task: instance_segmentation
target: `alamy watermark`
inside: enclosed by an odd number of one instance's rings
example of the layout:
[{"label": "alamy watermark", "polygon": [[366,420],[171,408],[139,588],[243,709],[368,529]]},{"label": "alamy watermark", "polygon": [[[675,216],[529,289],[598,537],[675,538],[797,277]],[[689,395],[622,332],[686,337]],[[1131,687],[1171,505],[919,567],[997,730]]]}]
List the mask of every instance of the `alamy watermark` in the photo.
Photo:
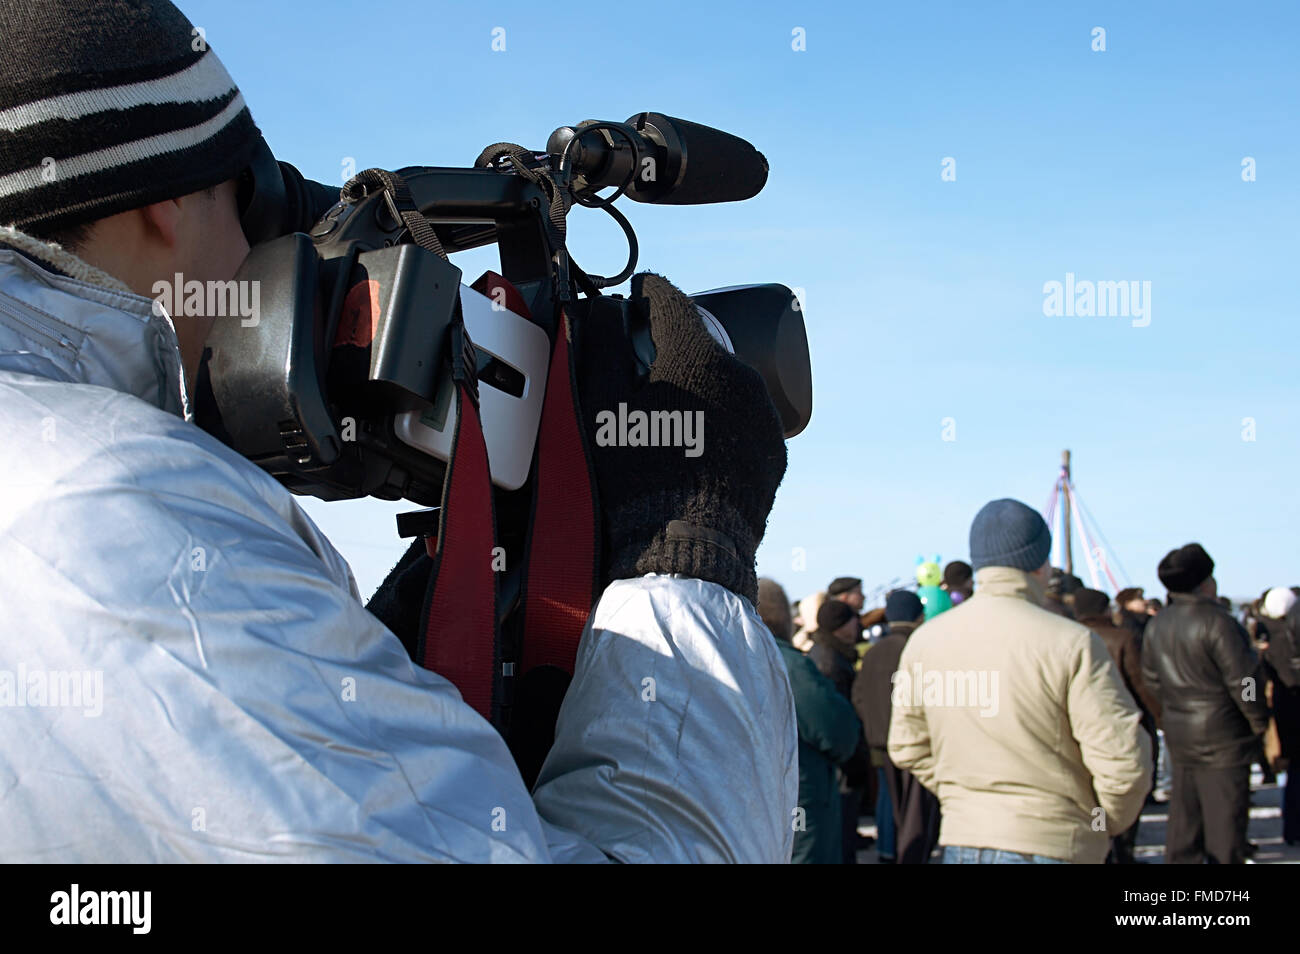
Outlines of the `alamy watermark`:
[{"label": "alamy watermark", "polygon": [[84,717],[98,718],[103,712],[103,674],[102,670],[88,671],[51,671],[36,669],[28,670],[25,664],[20,663],[16,672],[0,669],[0,708],[68,708],[81,709]]},{"label": "alamy watermark", "polygon": [[599,447],[683,447],[687,458],[698,458],[703,452],[704,430],[704,411],[658,411],[628,410],[626,403],[620,403],[617,411],[603,410],[596,415],[597,432],[595,440]]},{"label": "alamy watermark", "polygon": [[156,315],[161,308],[170,317],[220,318],[240,317],[242,327],[256,327],[260,321],[260,281],[184,281],[182,273],[176,273],[173,282],[159,280],[152,285]]},{"label": "alamy watermark", "polygon": [[981,717],[995,717],[999,710],[999,673],[995,670],[965,670],[935,669],[925,670],[920,663],[913,663],[910,668],[897,670],[890,679],[892,684],[891,703],[898,707],[979,708]]},{"label": "alamy watermark", "polygon": [[79,883],[73,883],[68,891],[57,891],[51,894],[50,923],[54,925],[129,926],[134,934],[149,934],[151,929],[151,890],[98,891],[81,889]]},{"label": "alamy watermark", "polygon": [[1064,283],[1053,280],[1043,284],[1043,315],[1051,317],[1132,317],[1132,327],[1146,327],[1151,322],[1151,281],[1106,281],[1076,280],[1073,272],[1067,272]]}]

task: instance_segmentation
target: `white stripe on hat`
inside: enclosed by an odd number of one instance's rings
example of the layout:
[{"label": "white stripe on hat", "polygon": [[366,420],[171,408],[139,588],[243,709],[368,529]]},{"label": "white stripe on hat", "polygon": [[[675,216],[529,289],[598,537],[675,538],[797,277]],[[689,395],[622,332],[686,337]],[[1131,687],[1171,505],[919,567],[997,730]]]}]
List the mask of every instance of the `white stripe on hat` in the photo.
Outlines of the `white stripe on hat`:
[{"label": "white stripe on hat", "polygon": [[[66,180],[126,165],[167,153],[178,152],[212,138],[235,119],[245,106],[242,94],[237,93],[233,100],[217,115],[200,124],[125,143],[105,149],[58,161],[55,168],[58,179]],[[38,166],[0,177],[0,197],[6,197],[48,185],[42,175],[43,167]]]},{"label": "white stripe on hat", "polygon": [[234,82],[215,54],[210,49],[198,60],[184,70],[156,79],[103,89],[61,95],[0,111],[0,130],[11,132],[54,119],[74,120],[100,112],[124,110],[143,105],[159,105],[175,103],[198,103],[220,99],[236,88]]}]

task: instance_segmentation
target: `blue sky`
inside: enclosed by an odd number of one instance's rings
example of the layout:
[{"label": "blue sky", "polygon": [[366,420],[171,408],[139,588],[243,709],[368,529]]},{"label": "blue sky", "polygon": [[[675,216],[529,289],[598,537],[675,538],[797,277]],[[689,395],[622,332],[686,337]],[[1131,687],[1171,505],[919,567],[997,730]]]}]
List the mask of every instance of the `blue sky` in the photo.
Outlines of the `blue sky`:
[{"label": "blue sky", "polygon": [[[1296,331],[1300,142],[1300,10],[1295,3],[671,3],[567,7],[519,3],[180,2],[234,75],[275,153],[320,181],[339,182],[345,158],[358,166],[470,165],[483,146],[502,139],[540,148],[556,126],[656,110],[722,128],[753,141],[772,165],[767,189],[750,202],[683,209],[622,203],[641,240],[641,267],[660,271],[687,290],[770,280],[805,289],[814,376],[814,420],[789,446],[790,462],[759,556],[759,568],[799,597],[843,573],[863,577],[869,587],[910,576],[917,555],[966,558],[969,521],[986,500],[1008,495],[1044,507],[1063,447],[1074,451],[1076,486],[1133,583],[1163,597],[1154,568],[1168,548],[1199,539],[1216,559],[1221,591],[1237,596],[1300,581],[1300,469]],[[350,560],[366,594],[402,550],[391,521],[400,504],[306,502],[307,509]],[[1128,317],[1046,317],[1042,286],[1069,273],[1081,280],[1151,282],[1151,324],[1136,328]],[[625,253],[608,218],[581,210],[570,219],[572,255],[592,272],[616,272]],[[470,279],[494,262],[478,253],[459,263]],[[1255,159],[1257,181],[1242,182],[1242,158]],[[506,51],[491,50],[493,27],[505,28]],[[944,157],[955,159],[956,181],[940,180]],[[1093,27],[1105,28],[1106,51],[1093,51]],[[805,29],[806,51],[792,50],[794,28]]]}]

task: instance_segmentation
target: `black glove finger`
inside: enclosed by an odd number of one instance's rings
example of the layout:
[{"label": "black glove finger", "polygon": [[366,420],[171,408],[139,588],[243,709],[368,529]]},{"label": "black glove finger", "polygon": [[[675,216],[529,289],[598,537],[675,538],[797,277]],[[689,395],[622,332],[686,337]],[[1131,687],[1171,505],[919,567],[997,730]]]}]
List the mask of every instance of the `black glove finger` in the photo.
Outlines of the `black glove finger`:
[{"label": "black glove finger", "polygon": [[434,562],[428,557],[424,539],[415,539],[366,605],[366,609],[398,637],[412,659],[416,659],[419,640],[423,627],[422,612]]},{"label": "black glove finger", "polygon": [[633,298],[645,298],[649,306],[650,333],[656,352],[652,375],[680,380],[683,373],[693,368],[714,364],[728,357],[727,351],[711,335],[693,301],[669,281],[657,274],[646,272],[635,276],[633,283]]}]

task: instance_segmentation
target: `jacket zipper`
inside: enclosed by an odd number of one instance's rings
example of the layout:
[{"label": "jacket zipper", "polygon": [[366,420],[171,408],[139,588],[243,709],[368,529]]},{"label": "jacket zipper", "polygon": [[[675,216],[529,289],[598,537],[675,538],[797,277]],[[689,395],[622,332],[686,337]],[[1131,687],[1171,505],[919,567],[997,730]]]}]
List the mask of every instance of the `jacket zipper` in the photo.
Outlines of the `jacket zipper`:
[{"label": "jacket zipper", "polygon": [[71,340],[63,335],[57,335],[23,314],[21,310],[10,303],[9,296],[0,293],[0,316],[13,320],[28,334],[43,340],[55,346],[66,350],[75,353],[77,349]]}]

